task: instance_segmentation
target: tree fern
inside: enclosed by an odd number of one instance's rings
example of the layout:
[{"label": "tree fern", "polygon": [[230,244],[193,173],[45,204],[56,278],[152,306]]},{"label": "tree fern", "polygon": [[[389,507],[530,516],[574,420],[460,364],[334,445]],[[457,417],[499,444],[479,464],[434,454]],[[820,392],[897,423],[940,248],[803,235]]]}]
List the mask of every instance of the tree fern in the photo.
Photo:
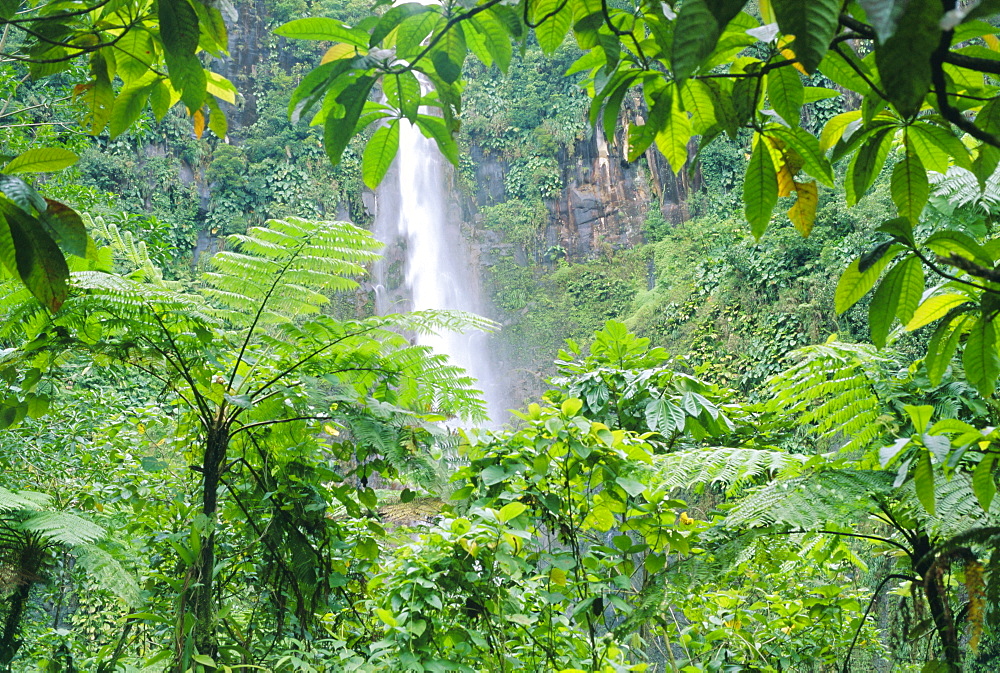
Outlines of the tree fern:
[{"label": "tree fern", "polygon": [[798,474],[808,457],[800,454],[791,454],[775,450],[744,448],[727,448],[723,447],[688,450],[655,457],[653,478],[656,483],[671,489],[689,488],[698,484],[719,484],[733,492],[744,484],[759,477],[772,477],[789,478]]},{"label": "tree fern", "polygon": [[856,523],[862,513],[876,511],[879,498],[887,498],[893,491],[892,481],[893,475],[887,472],[839,469],[826,469],[789,480],[775,480],[757,489],[734,505],[725,518],[725,527],[732,529],[744,529],[775,525],[781,525],[805,530],[816,529],[829,524],[840,526]]},{"label": "tree fern", "polygon": [[364,264],[374,261],[378,256],[374,251],[382,246],[370,233],[346,222],[321,222],[289,217],[285,220],[269,220],[266,227],[254,227],[244,235],[234,235],[229,238],[235,249],[218,253],[211,258],[212,271],[205,274],[206,288],[203,292],[233,324],[248,326],[260,322],[281,322],[306,313],[315,313],[328,300],[323,291],[353,290],[359,284],[352,278],[364,274]]},{"label": "tree fern", "polygon": [[799,360],[794,365],[770,379],[767,384],[773,396],[767,405],[771,410],[796,417],[799,425],[816,440],[821,450],[838,449],[844,452],[868,448],[879,438],[885,427],[882,405],[876,393],[877,376],[876,365],[887,360],[877,355],[873,346],[829,342],[825,344],[802,348],[794,352],[792,358]]}]

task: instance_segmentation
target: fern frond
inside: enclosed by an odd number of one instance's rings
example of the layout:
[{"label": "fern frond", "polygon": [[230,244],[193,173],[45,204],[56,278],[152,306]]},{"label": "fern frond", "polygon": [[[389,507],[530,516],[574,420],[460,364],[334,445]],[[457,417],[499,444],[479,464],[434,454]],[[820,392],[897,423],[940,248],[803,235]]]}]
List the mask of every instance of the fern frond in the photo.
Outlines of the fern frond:
[{"label": "fern frond", "polygon": [[129,607],[135,609],[139,608],[142,604],[141,590],[134,576],[129,572],[109,553],[103,549],[93,544],[84,544],[75,547],[73,551],[78,561],[99,588],[110,591],[119,598]]},{"label": "fern frond", "polygon": [[51,500],[51,496],[43,493],[28,491],[13,492],[4,488],[0,487],[0,512],[7,512],[21,510],[35,511],[46,508]]},{"label": "fern frond", "polygon": [[227,319],[239,325],[249,325],[255,320],[270,323],[286,321],[297,315],[317,312],[327,300],[324,292],[354,289],[358,283],[351,278],[365,274],[364,264],[379,258],[375,251],[382,246],[369,232],[346,222],[313,221],[297,218],[269,220],[264,227],[251,228],[245,235],[234,235],[229,239],[235,249],[218,253],[210,259],[213,270],[205,275],[206,287],[204,294],[223,308]]},{"label": "fern frond", "polygon": [[785,525],[806,530],[815,529],[828,524],[842,525],[846,522],[856,521],[860,512],[875,511],[879,497],[888,496],[892,491],[893,474],[887,472],[877,471],[836,469],[819,471],[809,475],[787,480],[777,480],[764,485],[737,503],[727,515],[725,522],[726,528],[741,529],[773,525]]},{"label": "fern frond", "polygon": [[722,447],[718,448],[702,448],[655,456],[653,478],[656,483],[671,490],[686,488],[699,484],[719,484],[733,490],[754,479],[761,477],[789,478],[798,475],[803,464],[810,457],[799,454],[793,454],[772,450]]},{"label": "fern frond", "polygon": [[65,512],[48,511],[32,513],[21,523],[21,529],[41,534],[54,543],[76,546],[92,543],[107,536],[107,531],[102,527],[81,517]]},{"label": "fern frond", "polygon": [[773,396],[768,405],[777,413],[797,415],[799,422],[820,444],[822,449],[833,447],[845,452],[870,447],[883,431],[882,405],[876,393],[877,374],[874,370],[876,365],[887,360],[877,355],[873,346],[833,342],[799,349],[792,354],[799,362],[769,380],[767,384]]}]

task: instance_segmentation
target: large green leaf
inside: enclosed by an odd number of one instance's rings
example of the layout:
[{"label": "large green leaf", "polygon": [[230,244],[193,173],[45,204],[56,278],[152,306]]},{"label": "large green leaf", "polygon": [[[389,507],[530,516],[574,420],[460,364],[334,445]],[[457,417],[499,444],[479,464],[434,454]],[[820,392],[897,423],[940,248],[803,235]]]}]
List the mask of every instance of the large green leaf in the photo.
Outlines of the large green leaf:
[{"label": "large green leaf", "polygon": [[[913,223],[918,222],[925,206],[929,195],[929,186],[925,168],[915,152],[907,150],[893,169],[890,186],[891,196],[900,216],[906,218]],[[904,135],[904,146],[907,144]]]},{"label": "large green leaf", "polygon": [[931,85],[931,56],[940,41],[941,31],[939,23],[942,13],[942,4],[937,0],[909,0],[906,9],[900,16],[894,32],[889,38],[875,46],[875,60],[881,79],[882,87],[889,99],[903,117],[910,117],[917,113]]},{"label": "large green leaf", "polygon": [[910,320],[921,298],[924,288],[923,266],[919,258],[911,254],[901,260],[887,273],[874,294],[869,309],[869,324],[872,341],[879,348],[884,347],[892,321],[898,316],[904,324]]},{"label": "large green leaf", "polygon": [[810,73],[814,72],[826,53],[838,27],[838,20],[842,4],[841,0],[772,0],[772,6],[779,26],[783,34],[796,36],[792,46],[797,58],[805,69]]},{"label": "large green leaf", "polygon": [[330,160],[334,165],[338,164],[344,151],[354,134],[357,122],[363,109],[368,96],[376,80],[374,77],[365,75],[359,77],[349,85],[338,95],[336,100],[343,107],[343,114],[339,116],[327,115],[324,126],[324,147]]},{"label": "large green leaf", "polygon": [[275,29],[274,33],[282,37],[307,40],[315,40],[346,43],[361,48],[367,47],[369,42],[369,36],[366,32],[350,27],[335,19],[322,17],[309,17],[290,21]]},{"label": "large green leaf", "polygon": [[180,91],[181,99],[191,112],[200,108],[205,96],[207,80],[201,62],[196,55],[200,37],[199,20],[196,12],[188,0],[174,0],[159,3],[160,34],[164,47],[168,73],[174,88]]},{"label": "large green leaf", "polygon": [[511,61],[513,50],[510,38],[503,24],[491,12],[483,12],[470,19],[471,28],[468,32],[467,38],[470,43],[482,44],[481,48],[488,57],[488,60],[483,58],[481,54],[477,54],[488,66],[491,59],[503,73],[507,73]]},{"label": "large green leaf", "polygon": [[952,310],[970,301],[969,297],[963,294],[952,293],[934,294],[927,298],[919,305],[910,321],[905,326],[906,331],[913,331],[943,317]]},{"label": "large green leaf", "polygon": [[883,167],[890,149],[893,127],[880,128],[864,141],[849,164],[845,178],[845,188],[848,206],[854,206],[872,185]]},{"label": "large green leaf", "polygon": [[924,362],[928,377],[933,385],[939,385],[945,372],[950,365],[953,356],[961,339],[965,332],[965,328],[970,316],[960,312],[955,312],[948,318],[941,321],[928,343]]},{"label": "large green leaf", "polygon": [[927,512],[933,516],[935,512],[935,503],[936,499],[934,474],[929,450],[921,450],[917,455],[913,471],[914,485],[917,497]]},{"label": "large green leaf", "polygon": [[996,333],[993,321],[986,316],[981,315],[969,332],[963,355],[963,362],[968,382],[974,387],[985,397],[991,397],[996,387],[996,380],[1000,370],[1000,355],[997,351]]},{"label": "large green leaf", "polygon": [[793,125],[791,128],[777,127],[773,129],[773,134],[785,142],[801,156],[804,162],[802,168],[810,175],[829,187],[834,187],[834,178],[832,166],[829,160],[825,157],[820,149],[817,138],[801,127]]},{"label": "large green leaf", "polygon": [[792,127],[799,128],[801,112],[804,101],[804,87],[797,70],[792,67],[780,67],[767,72],[767,89],[768,97],[774,110]]},{"label": "large green leaf", "polygon": [[445,124],[440,118],[430,115],[418,115],[417,124],[424,136],[434,139],[437,144],[439,150],[453,165],[457,165],[459,160],[458,146],[457,143]]},{"label": "large green leaf", "polygon": [[874,285],[881,273],[901,247],[897,245],[882,244],[870,252],[857,258],[847,267],[839,280],[835,293],[835,308],[838,314],[846,311],[865,295]]},{"label": "large green leaf", "polygon": [[116,138],[128,129],[139,119],[153,88],[153,83],[140,86],[128,86],[123,89],[115,100],[110,117],[109,132],[112,138]]},{"label": "large green leaf", "polygon": [[572,11],[567,3],[560,0],[539,0],[534,6],[534,22],[542,21],[535,29],[535,34],[539,44],[545,53],[552,53],[561,45],[566,36],[572,22]]},{"label": "large green leaf", "polygon": [[972,489],[980,505],[984,511],[989,511],[991,505],[997,491],[996,483],[993,477],[993,469],[995,462],[996,456],[992,454],[983,454],[982,459],[973,471],[972,478]]},{"label": "large green leaf", "polygon": [[467,52],[467,47],[462,24],[455,24],[443,33],[430,55],[435,71],[440,78],[449,84],[456,82],[461,75],[462,68]]},{"label": "large green leaf", "polygon": [[17,156],[3,167],[3,172],[8,174],[54,172],[72,165],[79,159],[78,155],[64,148],[52,147],[42,147],[28,150]]},{"label": "large green leaf", "polygon": [[379,127],[365,146],[362,163],[362,171],[364,183],[371,189],[375,189],[380,183],[392,162],[398,149],[400,129],[399,120],[394,120],[391,124]]},{"label": "large green leaf", "polygon": [[717,20],[710,10],[706,0],[686,0],[679,11],[674,30],[671,63],[676,79],[682,80],[691,76],[714,49],[721,31]]},{"label": "large green leaf", "polygon": [[690,123],[687,114],[679,109],[676,98],[674,98],[671,105],[670,113],[663,127],[656,133],[655,140],[658,148],[667,160],[675,173],[679,173],[688,159],[687,145],[691,135]]},{"label": "large green leaf", "polygon": [[778,185],[776,171],[769,150],[766,145],[766,139],[758,133],[744,181],[743,198],[746,218],[750,225],[753,234],[758,240],[766,230],[778,197]]},{"label": "large green leaf", "polygon": [[126,84],[142,77],[152,70],[152,66],[156,59],[153,37],[148,31],[140,27],[136,26],[126,32],[116,44],[115,55],[117,66],[117,73]]},{"label": "large green leaf", "polygon": [[692,115],[691,120],[692,131],[696,134],[703,134],[718,123],[712,89],[703,80],[689,79],[680,87],[681,99],[684,110]]},{"label": "large green leaf", "polygon": [[39,213],[38,218],[40,223],[49,235],[65,253],[75,255],[79,257],[88,257],[88,253],[93,253],[94,251],[83,220],[79,213],[65,204],[49,199],[45,199],[47,208]]},{"label": "large green leaf", "polygon": [[5,266],[17,274],[28,289],[43,305],[53,312],[58,310],[68,295],[69,270],[64,257],[56,243],[45,231],[40,222],[6,198],[0,197],[0,215],[4,222],[0,224],[6,231],[0,233],[0,255]]}]

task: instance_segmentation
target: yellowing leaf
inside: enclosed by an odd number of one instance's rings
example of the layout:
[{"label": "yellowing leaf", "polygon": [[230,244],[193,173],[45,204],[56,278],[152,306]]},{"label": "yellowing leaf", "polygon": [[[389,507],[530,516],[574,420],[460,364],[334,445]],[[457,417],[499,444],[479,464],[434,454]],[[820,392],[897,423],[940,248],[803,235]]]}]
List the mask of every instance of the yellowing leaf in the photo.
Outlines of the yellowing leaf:
[{"label": "yellowing leaf", "polygon": [[558,586],[566,586],[567,580],[567,575],[565,570],[555,567],[550,568],[549,578],[551,583]]},{"label": "yellowing leaf", "polygon": [[796,201],[788,211],[788,215],[794,226],[804,237],[808,237],[812,230],[815,219],[818,202],[818,188],[815,180],[804,183],[794,182],[795,188],[798,195]]},{"label": "yellowing leaf", "polygon": [[785,197],[790,196],[795,187],[795,182],[792,173],[787,165],[782,165],[781,169],[777,172],[778,188],[778,197]]},{"label": "yellowing leaf", "polygon": [[367,50],[361,50],[353,45],[343,43],[332,45],[321,58],[321,64],[352,57],[357,54],[365,54]]},{"label": "yellowing leaf", "polygon": [[193,117],[194,134],[198,138],[202,137],[206,124],[205,116],[202,110],[200,108],[194,112]]}]

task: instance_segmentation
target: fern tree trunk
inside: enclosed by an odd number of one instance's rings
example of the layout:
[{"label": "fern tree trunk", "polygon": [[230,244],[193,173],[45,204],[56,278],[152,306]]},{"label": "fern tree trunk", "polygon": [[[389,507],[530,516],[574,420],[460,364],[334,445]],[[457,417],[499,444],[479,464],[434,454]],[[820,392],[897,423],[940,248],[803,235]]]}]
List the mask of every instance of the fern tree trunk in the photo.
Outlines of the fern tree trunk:
[{"label": "fern tree trunk", "polygon": [[200,554],[196,557],[192,574],[196,584],[193,591],[194,643],[198,652],[215,658],[218,653],[218,648],[214,583],[216,532],[216,524],[218,504],[218,493],[229,441],[229,426],[220,420],[217,425],[209,429],[202,468],[203,500],[202,512],[207,520],[207,527],[202,536]]},{"label": "fern tree trunk", "polygon": [[21,623],[28,600],[32,584],[31,580],[24,580],[9,598],[9,608],[4,621],[3,630],[0,636],[0,670],[7,671],[14,656],[23,642],[19,639]]},{"label": "fern tree trunk", "polygon": [[962,651],[955,615],[949,603],[945,581],[946,564],[934,556],[929,538],[922,534],[914,543],[915,558],[919,559],[916,569],[923,580],[923,589],[935,628],[941,641],[944,660],[960,670]]}]

